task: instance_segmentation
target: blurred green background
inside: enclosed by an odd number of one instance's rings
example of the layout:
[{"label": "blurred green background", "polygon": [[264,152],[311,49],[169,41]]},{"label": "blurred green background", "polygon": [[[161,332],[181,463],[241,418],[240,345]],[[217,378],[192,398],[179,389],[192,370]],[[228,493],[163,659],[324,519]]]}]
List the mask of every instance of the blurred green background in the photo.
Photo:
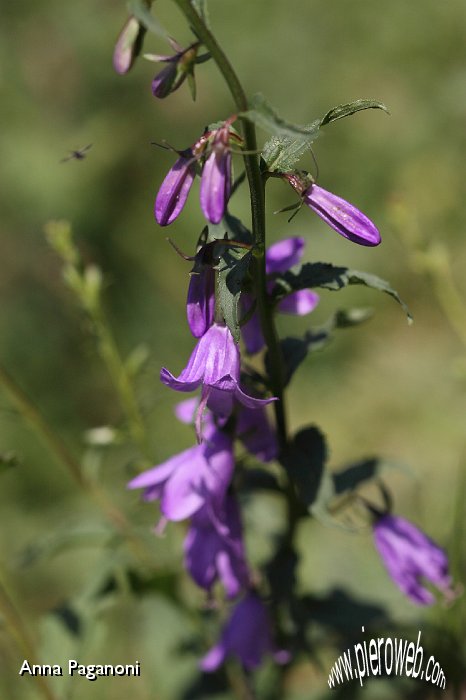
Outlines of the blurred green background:
[{"label": "blurred green background", "polygon": [[[123,357],[143,344],[150,352],[136,382],[148,434],[147,460],[155,464],[192,443],[192,431],[174,422],[171,409],[178,398],[157,381],[161,365],[178,374],[193,346],[184,311],[189,267],[164,240],[167,233],[190,255],[203,225],[196,185],[181,217],[165,232],[153,221],[153,199],[174,155],[149,144],[164,139],[181,150],[193,142],[208,123],[228,117],[234,107],[213,63],[202,64],[197,72],[198,99],[192,104],[186,85],[164,102],[153,99],[149,84],[158,68],[141,59],[127,77],[118,76],[112,69],[112,47],[127,14],[120,0],[72,2],[18,0],[4,5],[0,30],[0,83],[2,111],[0,181],[2,195],[0,361],[36,405],[91,475],[98,469],[101,485],[141,537],[156,579],[150,592],[137,598],[122,573],[130,556],[93,500],[77,486],[14,409],[5,392],[0,392],[0,453],[16,452],[20,465],[1,473],[1,574],[44,664],[77,657],[85,663],[142,663],[141,679],[51,679],[56,698],[162,700],[184,697],[203,649],[188,646],[199,623],[203,597],[186,578],[172,584],[182,555],[183,527],[170,526],[164,539],[155,539],[149,530],[158,517],[155,506],[141,505],[137,494],[125,491],[125,483],[141,463],[141,453],[124,442],[106,447],[86,447],[84,434],[94,427],[120,424],[122,411],[84,314],[62,280],[60,260],[47,244],[42,228],[49,219],[69,219],[85,264],[96,264],[105,276],[104,306]],[[411,328],[392,299],[360,287],[323,295],[312,322],[321,323],[337,308],[373,306],[375,317],[358,329],[341,331],[328,348],[308,359],[291,388],[288,404],[293,428],[315,421],[328,436],[333,467],[376,454],[409,468],[388,473],[398,512],[425,529],[454,555],[455,577],[464,578],[461,472],[465,464],[465,311],[438,280],[445,273],[465,300],[466,218],[464,209],[466,86],[466,5],[462,1],[409,3],[402,0],[312,1],[210,0],[212,27],[250,93],[262,91],[287,120],[306,124],[335,105],[363,97],[384,100],[392,116],[371,110],[329,126],[315,144],[321,185],[359,206],[380,228],[384,242],[376,249],[357,247],[335,234],[310,212],[303,211],[290,223],[272,212],[294,201],[292,191],[277,181],[269,186],[269,241],[289,235],[304,235],[308,241],[306,257],[373,272],[389,280],[408,304],[416,321]],[[399,623],[419,629],[428,622],[452,630],[464,608],[419,610],[405,600],[386,575],[367,532],[355,535],[313,523],[305,523],[299,532],[301,590],[321,594],[343,586],[359,600],[385,606]],[[6,616],[0,629],[0,697],[25,700],[42,697],[33,680],[16,675],[25,653],[10,636]],[[265,496],[245,505],[246,526],[256,534],[249,544],[253,562],[264,561],[281,518],[279,503]],[[296,700],[325,697],[326,675],[337,654],[323,650],[319,661],[302,659],[289,680],[286,697]],[[167,0],[155,3],[156,13],[182,45],[191,39],[177,8]],[[232,213],[249,221],[246,187],[232,201]],[[367,698],[401,697],[390,683],[370,686]],[[297,334],[312,320],[279,319],[280,331]],[[84,161],[59,162],[69,150],[93,144]],[[144,49],[158,54],[168,50],[161,40],[148,35]],[[446,680],[463,672],[453,658]],[[78,613],[85,631],[78,636],[73,615]],[[178,594],[189,602],[189,611],[177,608]],[[428,687],[422,684],[419,697],[430,697]],[[313,170],[309,155],[301,166]],[[451,264],[443,265],[446,250]]]}]

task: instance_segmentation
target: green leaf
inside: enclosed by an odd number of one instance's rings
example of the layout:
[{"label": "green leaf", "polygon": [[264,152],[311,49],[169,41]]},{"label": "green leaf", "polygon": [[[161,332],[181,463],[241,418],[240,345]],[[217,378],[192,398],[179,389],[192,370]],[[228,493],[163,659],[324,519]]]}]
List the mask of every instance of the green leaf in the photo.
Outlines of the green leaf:
[{"label": "green leaf", "polygon": [[[245,112],[240,113],[240,116],[251,121],[265,130],[277,136],[281,136],[304,139],[315,138],[319,127],[319,122],[315,122],[315,125],[305,126],[296,125],[283,119],[278,115],[264,96],[260,92],[251,98],[250,103],[250,109]],[[316,133],[311,133],[314,128]]]},{"label": "green leaf", "polygon": [[320,126],[324,126],[329,123],[345,117],[350,116],[356,112],[368,109],[380,109],[384,111],[388,114],[390,114],[388,109],[385,104],[376,100],[364,99],[360,99],[352,102],[343,104],[333,108],[327,112],[320,122]]},{"label": "green leaf", "polygon": [[224,251],[216,268],[218,271],[217,289],[219,296],[220,307],[226,324],[230,330],[237,344],[240,339],[240,330],[238,314],[238,305],[243,281],[247,273],[251,257],[251,251],[243,248],[235,248],[228,246]]},{"label": "green leaf", "polygon": [[131,0],[127,5],[129,13],[135,17],[148,31],[162,38],[167,39],[169,35],[167,31],[155,18],[151,13],[149,4],[144,0]]},{"label": "green leaf", "polygon": [[[326,344],[332,340],[334,329],[340,329],[349,328],[364,322],[370,318],[373,313],[372,309],[355,308],[347,310],[339,310],[321,327],[308,330],[302,338],[291,337],[283,339],[280,343],[285,367],[285,383],[288,384],[294,373],[305,359],[309,353],[322,349]],[[267,354],[265,360],[267,370],[269,371],[269,358]]]},{"label": "green leaf", "polygon": [[304,127],[309,132],[306,137],[300,136],[299,138],[287,136],[274,136],[265,143],[262,153],[262,158],[265,165],[265,169],[271,172],[285,172],[290,171],[306,151],[310,149],[313,142],[318,136],[319,121],[315,121]]},{"label": "green leaf", "polygon": [[324,473],[324,466],[327,460],[327,447],[324,435],[316,426],[310,426],[299,431],[294,437],[285,454],[283,460],[284,465],[295,486],[298,497],[308,508],[312,506],[321,487],[321,483]]},{"label": "green leaf", "polygon": [[[320,128],[332,122],[366,109],[381,109],[388,113],[387,107],[380,101],[365,99],[356,100],[350,103],[343,104],[329,110],[322,119],[318,119],[303,127],[287,124],[293,131],[289,128],[285,131],[279,128],[282,121],[276,114],[262,96],[258,96],[263,100],[259,104],[259,108],[255,107],[256,111],[260,113],[261,117],[256,114],[253,121],[275,135],[264,146],[262,156],[266,170],[271,171],[286,172],[291,170],[297,162],[311,146],[313,141],[318,137]],[[265,126],[266,120],[269,128]]]},{"label": "green leaf", "polygon": [[401,306],[407,315],[408,323],[412,323],[412,317],[407,306],[396,291],[384,280],[372,274],[324,263],[306,263],[296,271],[291,270],[276,278],[276,284],[272,294],[275,300],[278,301],[289,293],[306,288],[323,288],[333,291],[337,291],[353,284],[362,285],[384,292],[396,300]]}]

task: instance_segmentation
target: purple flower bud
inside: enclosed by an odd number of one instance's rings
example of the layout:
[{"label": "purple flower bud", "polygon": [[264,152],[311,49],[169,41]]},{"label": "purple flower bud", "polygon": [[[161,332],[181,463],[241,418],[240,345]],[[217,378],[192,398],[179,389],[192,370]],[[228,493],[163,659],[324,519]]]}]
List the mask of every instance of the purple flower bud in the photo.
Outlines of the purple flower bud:
[{"label": "purple flower bud", "polygon": [[240,387],[240,357],[238,348],[228,328],[214,323],[200,339],[193,351],[186,367],[176,379],[166,368],[161,369],[160,377],[162,382],[176,391],[191,392],[202,386],[202,394],[196,420],[197,435],[200,436],[200,422],[206,405],[220,418],[226,418],[231,414],[234,398],[249,408],[259,408],[277,399],[259,399],[244,393]]},{"label": "purple flower bud", "polygon": [[246,670],[252,670],[260,666],[263,656],[269,653],[273,655],[276,662],[282,664],[288,662],[290,657],[288,652],[276,649],[273,643],[270,623],[267,609],[255,592],[251,592],[236,605],[230,618],[223,630],[219,641],[207,654],[202,660],[200,666],[203,671],[212,672],[221,666],[228,657],[233,656],[239,660]]},{"label": "purple flower bud", "polygon": [[144,488],[144,500],[149,501],[160,499],[162,513],[165,518],[172,521],[182,520],[193,515],[205,506],[215,510],[220,510],[233,474],[234,461],[231,437],[209,425],[205,442],[188,449],[170,458],[165,462],[142,473],[129,482],[128,488]]},{"label": "purple flower bud", "polygon": [[194,67],[197,58],[197,54],[200,44],[197,42],[191,45],[186,50],[179,47],[176,42],[172,42],[173,46],[179,49],[176,54],[169,56],[146,54],[147,59],[155,61],[163,62],[168,64],[159,74],[154,77],[152,84],[152,91],[154,96],[161,99],[166,97],[178,89],[189,75],[194,79]]},{"label": "purple flower bud", "polygon": [[231,152],[224,150],[219,150],[211,153],[204,166],[202,173],[200,196],[201,207],[204,215],[210,223],[217,224],[220,222],[224,215],[230,194],[231,184]]},{"label": "purple flower bud", "polygon": [[231,191],[231,152],[228,144],[230,135],[229,126],[224,126],[216,131],[211,147],[211,152],[204,165],[202,172],[200,192],[200,203],[204,215],[210,223],[218,224],[224,216]]},{"label": "purple flower bud", "polygon": [[158,192],[155,202],[154,212],[156,220],[160,226],[166,226],[172,223],[182,211],[195,177],[195,167],[192,153],[189,149],[182,153],[165,178]]},{"label": "purple flower bud", "polygon": [[187,316],[188,322],[192,335],[197,338],[202,337],[214,322],[215,306],[215,273],[211,266],[202,265],[198,272],[192,272],[188,289],[187,306]]},{"label": "purple flower bud", "polygon": [[130,16],[127,20],[120,33],[115,46],[113,57],[113,65],[116,72],[120,74],[124,74],[128,72],[132,66],[142,47],[143,39],[147,29],[141,24],[136,17]]},{"label": "purple flower bud", "polygon": [[434,585],[450,599],[455,595],[451,587],[452,582],[448,572],[448,559],[446,553],[413,524],[403,518],[386,514],[376,519],[373,526],[375,544],[390,576],[403,593],[415,603],[421,605],[429,605],[435,601],[433,594],[423,585],[423,578]]},{"label": "purple flower bud", "polygon": [[152,83],[152,92],[154,96],[160,99],[167,97],[172,92],[182,84],[182,80],[174,87],[178,72],[176,62],[171,62],[154,77]]},{"label": "purple flower bud", "polygon": [[206,508],[201,509],[193,517],[184,544],[186,567],[195,582],[209,592],[217,579],[221,581],[229,598],[234,598],[249,585],[249,571],[246,563],[239,509],[236,499],[231,495],[226,495],[221,514],[215,514]]},{"label": "purple flower bud", "polygon": [[302,195],[304,203],[316,212],[327,224],[344,237],[358,244],[368,246],[377,246],[381,241],[380,233],[371,220],[354,206],[338,196],[327,191],[316,184],[312,184]]}]

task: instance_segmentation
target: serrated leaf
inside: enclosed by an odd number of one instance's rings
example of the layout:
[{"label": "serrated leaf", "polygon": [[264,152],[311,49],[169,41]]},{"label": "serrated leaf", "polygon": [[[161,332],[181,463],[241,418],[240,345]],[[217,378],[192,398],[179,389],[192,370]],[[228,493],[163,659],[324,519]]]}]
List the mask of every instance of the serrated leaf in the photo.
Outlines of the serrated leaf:
[{"label": "serrated leaf", "polygon": [[240,339],[240,332],[238,307],[243,281],[247,273],[251,257],[251,251],[241,248],[237,248],[227,247],[220,259],[219,263],[215,268],[218,272],[217,289],[219,296],[220,307],[226,324],[230,330],[237,344]]},{"label": "serrated leaf", "polygon": [[[287,121],[280,117],[262,94],[258,93],[251,98],[250,103],[250,108],[245,112],[240,113],[240,116],[247,119],[263,129],[276,136],[298,138],[308,140],[311,136],[311,131],[312,125],[308,126],[300,126]],[[317,134],[319,122],[316,122],[316,132],[313,137]]]},{"label": "serrated leaf", "polygon": [[[308,330],[302,338],[291,337],[281,340],[280,343],[285,369],[285,384],[287,385],[295,372],[310,352],[320,350],[333,339],[333,330],[349,328],[364,322],[372,316],[372,309],[367,309],[355,308],[347,310],[339,310],[321,327]],[[265,360],[267,370],[270,374],[268,364],[270,360],[267,354]]]},{"label": "serrated leaf", "polygon": [[[265,169],[271,172],[286,172],[291,170],[312,144],[319,134],[320,128],[332,122],[366,109],[381,109],[388,113],[387,107],[380,101],[365,99],[360,99],[352,102],[340,105],[328,111],[323,118],[315,120],[306,126],[300,128],[300,134],[280,133],[272,131],[274,135],[263,147],[262,158],[265,164]],[[270,110],[270,105],[266,104]]]},{"label": "serrated leaf", "polygon": [[320,122],[320,126],[324,126],[329,123],[350,116],[356,112],[368,109],[380,109],[389,114],[389,111],[385,104],[377,100],[365,99],[361,99],[340,105],[329,110]]},{"label": "serrated leaf", "polygon": [[166,29],[155,19],[150,10],[148,3],[144,0],[130,0],[127,5],[129,13],[135,17],[148,31],[162,38],[167,39],[169,35]]},{"label": "serrated leaf", "polygon": [[318,136],[319,121],[317,120],[303,127],[308,133],[306,137],[274,136],[268,140],[264,146],[262,153],[262,158],[268,171],[271,172],[277,171],[282,172],[286,172],[292,169],[296,163],[306,151],[310,149],[313,142]]},{"label": "serrated leaf", "polygon": [[310,426],[299,431],[294,437],[283,458],[283,463],[295,487],[299,500],[310,509],[320,489],[324,471],[324,466],[327,460],[327,447],[324,435],[316,426]]},{"label": "serrated leaf", "polygon": [[412,317],[407,306],[396,291],[384,280],[372,274],[324,263],[306,263],[297,270],[291,270],[276,278],[276,284],[272,293],[276,302],[291,292],[307,288],[323,288],[333,291],[337,291],[353,284],[362,285],[384,292],[396,300],[401,306],[407,315],[408,323],[412,323]]}]

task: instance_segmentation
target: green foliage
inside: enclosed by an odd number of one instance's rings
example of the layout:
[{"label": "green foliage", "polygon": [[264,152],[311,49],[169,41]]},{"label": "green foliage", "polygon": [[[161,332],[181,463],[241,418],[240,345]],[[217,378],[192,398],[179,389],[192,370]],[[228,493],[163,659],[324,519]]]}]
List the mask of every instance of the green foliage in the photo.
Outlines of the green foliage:
[{"label": "green foliage", "polygon": [[243,282],[247,274],[251,258],[251,251],[243,248],[238,248],[226,246],[216,267],[218,272],[217,279],[217,287],[220,306],[225,322],[230,330],[236,343],[240,341],[240,322],[238,306]]},{"label": "green foliage", "polygon": [[322,288],[332,291],[338,291],[350,285],[362,285],[386,293],[398,302],[407,315],[408,323],[412,323],[412,317],[407,306],[390,284],[376,275],[326,263],[305,263],[298,269],[289,271],[275,279],[276,284],[272,293],[275,300],[278,301],[289,293],[306,288]]},{"label": "green foliage", "polygon": [[154,16],[150,11],[150,7],[152,3],[147,0],[131,0],[128,3],[128,10],[130,14],[137,18],[140,23],[151,33],[162,38],[167,39],[169,35],[167,31]]},{"label": "green foliage", "polygon": [[387,107],[379,101],[363,99],[340,105],[328,111],[323,118],[318,119],[303,127],[294,127],[294,133],[290,133],[292,128],[282,129],[282,121],[271,108],[261,95],[259,102],[250,118],[267,130],[275,135],[265,144],[262,154],[265,169],[270,172],[286,172],[292,169],[301,157],[310,147],[319,134],[320,128],[332,122],[354,114],[359,111],[369,109],[381,109],[388,113]]}]

